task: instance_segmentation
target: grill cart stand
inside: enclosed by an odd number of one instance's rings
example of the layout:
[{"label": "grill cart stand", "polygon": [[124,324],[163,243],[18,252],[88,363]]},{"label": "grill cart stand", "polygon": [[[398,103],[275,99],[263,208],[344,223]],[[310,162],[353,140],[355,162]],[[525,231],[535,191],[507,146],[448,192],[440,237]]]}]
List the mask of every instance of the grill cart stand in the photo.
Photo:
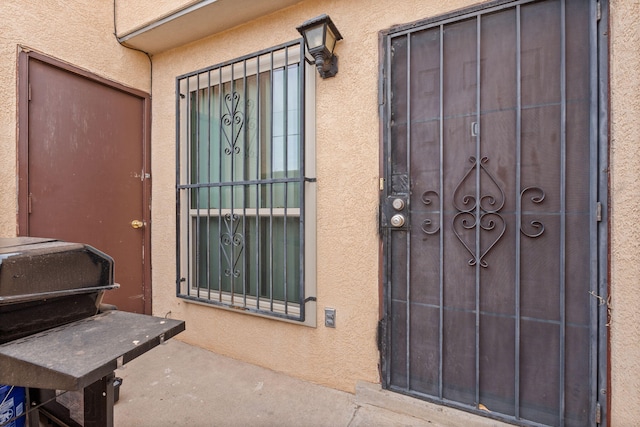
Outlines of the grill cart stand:
[{"label": "grill cart stand", "polygon": [[28,419],[30,427],[38,427],[40,413],[61,426],[113,427],[114,371],[118,368],[184,330],[185,326],[183,321],[117,311],[108,311],[97,315],[5,343],[0,346],[0,383],[28,387]]}]

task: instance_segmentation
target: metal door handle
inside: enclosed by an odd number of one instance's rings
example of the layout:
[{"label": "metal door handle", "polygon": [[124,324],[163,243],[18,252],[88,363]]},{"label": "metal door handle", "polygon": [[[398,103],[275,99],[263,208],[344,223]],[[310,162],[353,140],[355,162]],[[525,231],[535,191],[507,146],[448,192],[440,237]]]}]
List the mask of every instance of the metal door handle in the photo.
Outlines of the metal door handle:
[{"label": "metal door handle", "polygon": [[140,220],[133,220],[131,223],[132,228],[137,229],[144,227],[144,222]]}]

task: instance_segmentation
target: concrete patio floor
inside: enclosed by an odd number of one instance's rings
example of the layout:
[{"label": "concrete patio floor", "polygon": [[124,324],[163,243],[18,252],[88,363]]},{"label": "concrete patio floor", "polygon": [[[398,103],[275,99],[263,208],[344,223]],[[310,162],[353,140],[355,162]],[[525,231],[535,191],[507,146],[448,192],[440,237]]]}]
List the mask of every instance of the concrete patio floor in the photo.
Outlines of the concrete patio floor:
[{"label": "concrete patio floor", "polygon": [[355,395],[306,382],[266,369],[231,359],[173,339],[134,360],[115,373],[124,380],[114,410],[115,425],[119,427],[208,426],[330,426],[343,427],[385,426],[500,426],[505,424],[381,390],[379,385],[359,382]]}]

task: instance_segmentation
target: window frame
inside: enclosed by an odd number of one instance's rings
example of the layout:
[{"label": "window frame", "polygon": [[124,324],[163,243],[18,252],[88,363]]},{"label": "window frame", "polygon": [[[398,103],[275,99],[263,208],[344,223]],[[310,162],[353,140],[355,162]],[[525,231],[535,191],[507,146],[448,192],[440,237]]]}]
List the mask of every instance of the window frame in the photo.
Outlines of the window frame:
[{"label": "window frame", "polygon": [[[303,38],[188,73],[176,77],[176,296],[186,301],[316,327],[316,236],[315,133],[315,77],[314,68],[306,57]],[[278,208],[274,207],[252,206],[244,196],[238,206],[209,208],[192,205],[193,191],[204,187],[200,184],[192,182],[192,125],[193,113],[191,103],[192,94],[206,89],[208,96],[215,96],[215,91],[209,89],[231,83],[232,87],[240,80],[244,81],[243,92],[247,87],[247,78],[269,72],[269,84],[273,86],[274,70],[282,69],[286,72],[293,65],[298,65],[298,123],[300,140],[297,146],[302,152],[299,156],[299,176],[294,179],[300,184],[300,199],[298,207]],[[252,296],[245,288],[240,294],[234,290],[233,281],[229,291],[223,291],[223,284],[220,280],[215,289],[209,280],[206,288],[201,286],[193,265],[197,262],[194,253],[200,233],[193,223],[208,218],[218,218],[221,223],[226,213],[257,222],[262,218],[271,219],[282,216],[299,219],[300,234],[299,269],[300,290],[298,299],[291,301],[285,296],[283,300],[275,299],[273,295],[263,298],[259,287]],[[209,177],[209,182],[203,185],[208,188],[230,186],[242,186],[246,192],[250,185],[271,185],[270,190],[281,180],[273,177],[273,168],[271,172],[270,184],[259,184],[263,179],[258,175],[256,180],[235,182],[235,177],[217,182]],[[275,136],[271,127],[268,143],[273,157]],[[268,111],[268,117],[273,120],[273,96]],[[223,144],[222,135],[217,136],[217,145]],[[265,124],[261,124],[258,133],[263,132]],[[268,58],[265,70],[263,58]],[[261,286],[262,280],[257,280],[257,286]],[[264,149],[259,142],[259,151]],[[271,223],[269,230],[274,231]]]}]

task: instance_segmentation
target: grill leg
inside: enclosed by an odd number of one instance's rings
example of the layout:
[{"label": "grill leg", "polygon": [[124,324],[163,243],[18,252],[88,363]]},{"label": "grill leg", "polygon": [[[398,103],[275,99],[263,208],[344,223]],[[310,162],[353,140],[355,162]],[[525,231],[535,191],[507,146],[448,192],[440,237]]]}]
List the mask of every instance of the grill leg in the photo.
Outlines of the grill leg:
[{"label": "grill leg", "polygon": [[113,383],[116,375],[113,372],[90,385],[84,389],[84,427],[113,427],[114,417],[114,388]]},{"label": "grill leg", "polygon": [[29,427],[40,427],[39,414],[39,410],[30,410],[32,405],[31,390],[32,389],[26,388],[26,400],[25,407],[27,415],[27,421],[26,425]]},{"label": "grill leg", "polygon": [[[55,390],[37,389],[30,389],[30,400],[37,409],[32,409],[29,414],[29,427],[39,427],[40,414],[49,420],[50,425],[65,427],[114,427],[114,386],[115,374],[112,372],[78,392],[71,392],[57,396]],[[42,406],[37,405],[42,402]]]}]

